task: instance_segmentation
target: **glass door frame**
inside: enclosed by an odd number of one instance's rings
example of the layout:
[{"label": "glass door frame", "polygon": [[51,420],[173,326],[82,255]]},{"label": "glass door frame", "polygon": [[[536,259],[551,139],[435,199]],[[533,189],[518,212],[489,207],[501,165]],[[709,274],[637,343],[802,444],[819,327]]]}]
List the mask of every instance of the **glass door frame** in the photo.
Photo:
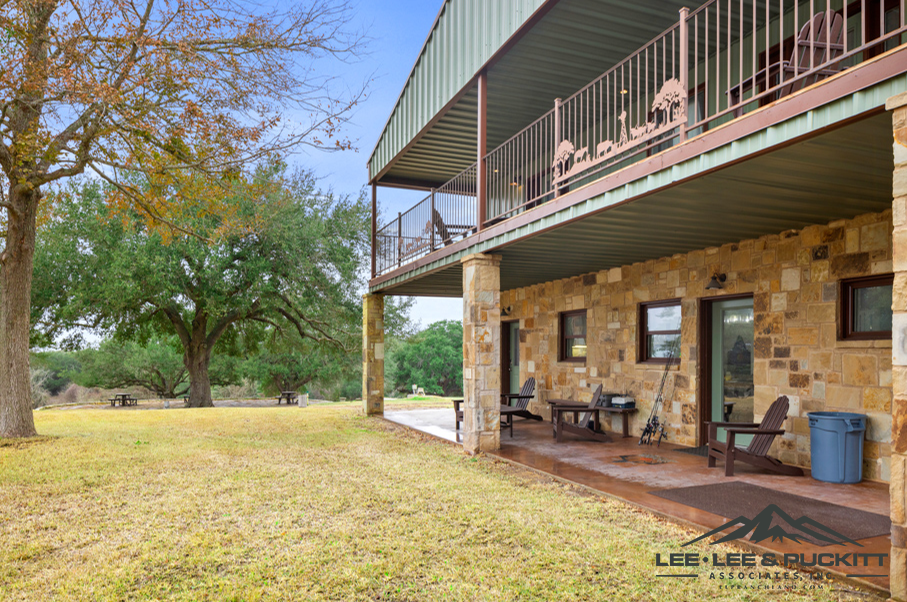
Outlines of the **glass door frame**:
[{"label": "glass door frame", "polygon": [[708,429],[704,423],[712,421],[712,338],[713,304],[718,302],[747,299],[754,299],[753,293],[745,293],[741,294],[732,294],[703,297],[699,299],[698,376],[699,383],[698,406],[698,437],[699,445],[706,445],[708,441]]},{"label": "glass door frame", "polygon": [[[501,324],[501,394],[505,395],[518,392],[522,382],[516,385],[517,391],[511,391],[510,362],[512,357],[511,352],[510,337],[512,325],[517,325],[517,331],[521,330],[520,325],[520,320],[502,321]],[[519,349],[517,349],[517,358],[519,355]],[[517,364],[517,370],[519,370],[519,364]]]}]

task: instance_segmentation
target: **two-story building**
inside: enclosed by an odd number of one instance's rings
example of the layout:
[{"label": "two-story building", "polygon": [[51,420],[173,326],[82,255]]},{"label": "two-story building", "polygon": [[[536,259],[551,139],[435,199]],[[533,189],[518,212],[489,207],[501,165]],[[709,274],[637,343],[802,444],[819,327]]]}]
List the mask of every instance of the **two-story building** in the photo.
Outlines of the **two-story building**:
[{"label": "two-story building", "polygon": [[[775,441],[772,453],[787,464],[810,467],[808,411],[845,410],[867,415],[863,478],[890,483],[892,530],[891,592],[896,599],[907,599],[907,516],[905,510],[907,383],[907,27],[903,0],[710,0],[699,6],[672,0],[446,0],[368,163],[373,195],[372,276],[364,303],[364,396],[368,413],[383,412],[383,295],[462,296],[464,329],[464,446],[472,452],[499,448],[499,398],[532,375],[539,383],[532,409],[545,415],[548,398],[582,399],[595,384],[636,397],[640,410],[631,426],[638,432],[654,400],[666,362],[673,363],[664,415],[671,441],[693,447],[704,443],[708,420],[758,421],[779,394],[792,400],[785,435]],[[387,223],[378,224],[379,187],[424,189],[425,199]]]}]

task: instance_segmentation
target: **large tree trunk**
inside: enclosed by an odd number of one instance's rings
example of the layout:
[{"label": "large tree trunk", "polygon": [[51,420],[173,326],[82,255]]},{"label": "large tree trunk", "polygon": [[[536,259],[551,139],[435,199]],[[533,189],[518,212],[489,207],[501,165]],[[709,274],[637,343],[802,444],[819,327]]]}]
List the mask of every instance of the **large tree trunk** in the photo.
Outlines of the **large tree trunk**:
[{"label": "large tree trunk", "polygon": [[33,415],[30,376],[29,346],[31,293],[35,244],[36,215],[40,191],[13,184],[10,191],[9,201],[12,208],[7,210],[8,226],[5,249],[0,256],[0,437],[28,437],[37,435]]},{"label": "large tree trunk", "polygon": [[207,347],[204,335],[199,343],[194,337],[185,354],[186,367],[189,373],[190,386],[188,407],[213,407],[211,391],[211,384],[209,376],[210,351]]}]

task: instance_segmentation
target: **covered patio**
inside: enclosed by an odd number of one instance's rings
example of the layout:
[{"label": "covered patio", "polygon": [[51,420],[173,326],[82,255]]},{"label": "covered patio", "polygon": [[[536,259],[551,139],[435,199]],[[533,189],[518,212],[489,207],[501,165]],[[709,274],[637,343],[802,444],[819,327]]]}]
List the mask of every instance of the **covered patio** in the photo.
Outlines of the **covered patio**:
[{"label": "covered patio", "polygon": [[[511,437],[502,433],[500,449],[489,454],[584,488],[622,500],[667,518],[707,532],[726,524],[733,517],[716,514],[696,507],[706,505],[708,501],[682,503],[662,496],[678,497],[687,488],[713,486],[700,491],[705,495],[720,495],[729,484],[736,491],[746,490],[750,503],[760,507],[773,503],[781,496],[790,495],[832,505],[824,508],[845,517],[857,510],[887,519],[890,511],[889,487],[885,483],[866,481],[851,485],[825,483],[812,479],[807,470],[805,477],[782,476],[740,463],[734,477],[725,477],[722,467],[708,469],[705,457],[691,453],[689,448],[666,442],[658,446],[638,446],[638,436],[623,439],[619,432],[611,433],[613,441],[609,443],[586,441],[571,437],[559,444],[553,439],[551,423],[518,420]],[[860,545],[859,554],[885,554],[882,568],[875,559],[866,566],[855,566],[850,568],[828,567],[820,569],[873,589],[888,591],[891,538],[886,529],[884,534],[854,538]],[[454,410],[439,408],[386,412],[385,419],[454,443],[459,443],[460,436],[454,429]],[[842,545],[821,546],[806,542],[776,541],[770,538],[756,544],[747,540],[736,543],[757,553],[804,554],[810,559],[813,554],[842,553]],[[810,513],[812,508],[805,506],[804,514]],[[858,531],[867,527],[853,524]],[[666,554],[683,550],[665,550]]]}]

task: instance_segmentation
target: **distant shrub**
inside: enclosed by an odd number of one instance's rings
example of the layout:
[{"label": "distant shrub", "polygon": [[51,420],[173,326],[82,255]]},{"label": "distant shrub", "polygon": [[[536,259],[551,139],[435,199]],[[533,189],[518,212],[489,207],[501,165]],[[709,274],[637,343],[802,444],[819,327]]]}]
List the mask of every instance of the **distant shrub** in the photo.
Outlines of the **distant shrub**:
[{"label": "distant shrub", "polygon": [[50,398],[50,393],[44,386],[50,376],[50,372],[46,370],[33,368],[30,371],[30,379],[33,408],[38,408],[47,405]]},{"label": "distant shrub", "polygon": [[73,382],[59,395],[61,403],[76,403],[80,401],[80,390],[83,388]]},{"label": "distant shrub", "polygon": [[241,384],[213,387],[212,392],[212,397],[216,399],[254,399],[260,397],[260,392],[258,383],[248,378],[244,378]]},{"label": "distant shrub", "polygon": [[360,378],[356,380],[348,380],[343,382],[339,388],[338,397],[341,397],[352,400],[361,399],[362,395],[362,382]]}]

